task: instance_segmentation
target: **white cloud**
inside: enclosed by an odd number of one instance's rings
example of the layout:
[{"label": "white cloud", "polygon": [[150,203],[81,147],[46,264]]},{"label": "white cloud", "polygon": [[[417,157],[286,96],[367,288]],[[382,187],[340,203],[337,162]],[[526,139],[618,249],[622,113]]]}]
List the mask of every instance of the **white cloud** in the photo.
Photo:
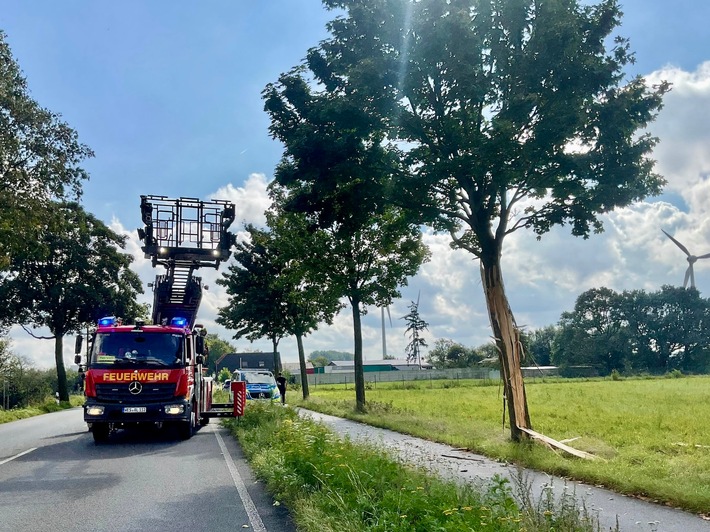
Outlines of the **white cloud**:
[{"label": "white cloud", "polygon": [[[254,173],[248,177],[243,187],[236,187],[231,183],[226,186],[219,189],[209,197],[212,199],[218,199],[232,201],[235,205],[236,211],[235,222],[241,226],[244,222],[248,223],[252,223],[258,227],[262,227],[266,226],[265,211],[272,205],[267,193],[268,180],[264,174]],[[235,228],[233,225],[232,229],[234,232]]]}]

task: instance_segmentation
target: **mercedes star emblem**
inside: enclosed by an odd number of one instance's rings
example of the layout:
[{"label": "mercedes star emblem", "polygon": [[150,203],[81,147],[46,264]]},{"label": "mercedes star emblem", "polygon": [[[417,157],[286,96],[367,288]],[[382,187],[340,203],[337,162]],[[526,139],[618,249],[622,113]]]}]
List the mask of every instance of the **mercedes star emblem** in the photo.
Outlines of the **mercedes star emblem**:
[{"label": "mercedes star emblem", "polygon": [[129,392],[133,395],[136,395],[142,392],[142,384],[138,381],[133,381],[129,383],[128,388]]}]

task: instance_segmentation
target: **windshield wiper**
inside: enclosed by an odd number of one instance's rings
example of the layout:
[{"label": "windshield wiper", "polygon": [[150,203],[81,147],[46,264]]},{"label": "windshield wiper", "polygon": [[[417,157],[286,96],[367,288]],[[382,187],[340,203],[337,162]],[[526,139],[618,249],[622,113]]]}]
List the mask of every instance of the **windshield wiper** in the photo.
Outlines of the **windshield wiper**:
[{"label": "windshield wiper", "polygon": [[122,364],[131,365],[140,363],[140,361],[132,358],[117,358],[113,361],[115,365],[120,365]]},{"label": "windshield wiper", "polygon": [[162,366],[168,366],[169,364],[163,360],[155,357],[145,357],[143,360],[146,362]]}]

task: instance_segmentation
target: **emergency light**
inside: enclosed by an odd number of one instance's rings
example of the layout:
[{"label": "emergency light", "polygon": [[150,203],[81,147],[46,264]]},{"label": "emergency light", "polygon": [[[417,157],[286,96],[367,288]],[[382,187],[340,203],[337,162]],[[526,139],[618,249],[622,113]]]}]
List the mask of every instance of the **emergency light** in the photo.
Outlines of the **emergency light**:
[{"label": "emergency light", "polygon": [[116,325],[117,320],[116,317],[110,316],[112,317],[105,317],[98,320],[98,326],[112,326]]},{"label": "emergency light", "polygon": [[186,327],[187,325],[187,318],[181,317],[173,317],[171,320],[171,326],[180,327]]}]

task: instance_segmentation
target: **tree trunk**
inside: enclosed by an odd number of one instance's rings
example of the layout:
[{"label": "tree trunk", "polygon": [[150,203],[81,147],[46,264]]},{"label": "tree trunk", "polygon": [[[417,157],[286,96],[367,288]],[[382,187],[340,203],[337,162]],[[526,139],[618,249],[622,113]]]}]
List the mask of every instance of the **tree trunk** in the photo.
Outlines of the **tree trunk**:
[{"label": "tree trunk", "polygon": [[354,374],[356,398],[356,412],[365,413],[365,389],[363,363],[363,351],[362,336],[361,317],[358,298],[351,298],[353,318],[354,342]]},{"label": "tree trunk", "polygon": [[511,438],[516,442],[528,437],[520,428],[531,428],[521,367],[522,353],[522,346],[518,329],[505,292],[500,265],[500,259],[498,255],[488,260],[481,259],[481,275],[493,334],[498,348],[511,431]]},{"label": "tree trunk", "polygon": [[277,374],[282,371],[280,357],[278,351],[278,346],[279,340],[275,338],[272,338],[273,352],[274,373]]},{"label": "tree trunk", "polygon": [[63,357],[63,334],[59,333],[55,333],[55,357],[57,373],[58,385],[57,389],[60,401],[67,402],[69,401],[69,397],[66,374]]},{"label": "tree trunk", "polygon": [[301,334],[297,334],[296,336],[299,358],[299,362],[301,378],[302,395],[304,400],[308,400],[309,394],[307,372],[305,356],[303,345],[302,336]]}]

